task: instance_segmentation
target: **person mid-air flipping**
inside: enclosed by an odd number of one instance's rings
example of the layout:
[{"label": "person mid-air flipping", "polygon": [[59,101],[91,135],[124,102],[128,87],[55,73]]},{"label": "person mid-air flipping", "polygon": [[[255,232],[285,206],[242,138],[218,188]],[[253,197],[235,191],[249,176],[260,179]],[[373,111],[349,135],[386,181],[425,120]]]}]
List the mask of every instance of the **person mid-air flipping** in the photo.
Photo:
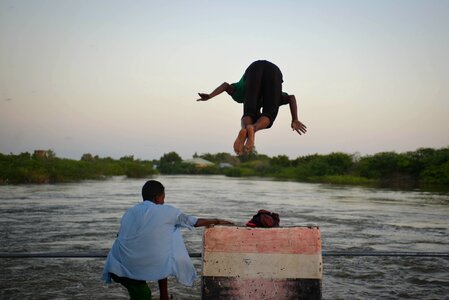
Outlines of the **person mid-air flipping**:
[{"label": "person mid-air flipping", "polygon": [[306,133],[307,128],[298,118],[296,97],[282,92],[282,84],[283,80],[281,70],[274,64],[265,60],[259,60],[252,63],[246,70],[239,82],[228,84],[226,81],[209,94],[203,93],[197,93],[201,97],[196,101],[206,101],[226,91],[236,102],[243,103],[243,115],[241,119],[241,128],[234,143],[234,152],[239,155],[243,154],[244,150],[249,154],[253,150],[255,143],[255,133],[260,130],[270,128],[277,116],[280,105],[289,104],[292,119],[291,128],[299,134]]}]

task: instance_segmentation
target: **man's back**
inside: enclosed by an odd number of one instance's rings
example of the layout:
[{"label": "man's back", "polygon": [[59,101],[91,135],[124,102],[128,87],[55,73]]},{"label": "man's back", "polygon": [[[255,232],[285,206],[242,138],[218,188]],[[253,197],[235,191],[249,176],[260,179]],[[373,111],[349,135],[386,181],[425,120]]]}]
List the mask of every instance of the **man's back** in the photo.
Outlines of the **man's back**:
[{"label": "man's back", "polygon": [[[122,218],[118,236],[112,247],[107,259],[107,267],[110,272],[122,277],[126,277],[141,280],[156,280],[174,275],[175,263],[174,257],[178,257],[180,252],[188,255],[182,240],[179,227],[193,227],[196,222],[197,218],[184,215],[179,209],[169,205],[159,205],[149,201],[144,201],[128,209]],[[195,271],[192,266],[188,268],[188,277],[195,277]]]}]

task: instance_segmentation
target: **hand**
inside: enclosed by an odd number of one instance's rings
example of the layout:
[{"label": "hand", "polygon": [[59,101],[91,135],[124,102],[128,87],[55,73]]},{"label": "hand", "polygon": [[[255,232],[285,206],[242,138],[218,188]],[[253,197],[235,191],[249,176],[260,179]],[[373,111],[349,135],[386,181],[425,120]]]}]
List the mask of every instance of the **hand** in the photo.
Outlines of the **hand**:
[{"label": "hand", "polygon": [[211,99],[210,94],[202,93],[198,93],[198,94],[200,97],[201,98],[196,100],[199,101],[206,101],[210,99],[210,97]]},{"label": "hand", "polygon": [[229,221],[218,219],[217,218],[217,223],[214,225],[233,225],[235,224]]},{"label": "hand", "polygon": [[307,127],[302,123],[298,120],[293,120],[291,124],[292,131],[293,130],[297,132],[301,135],[303,133],[305,134],[307,130]]}]

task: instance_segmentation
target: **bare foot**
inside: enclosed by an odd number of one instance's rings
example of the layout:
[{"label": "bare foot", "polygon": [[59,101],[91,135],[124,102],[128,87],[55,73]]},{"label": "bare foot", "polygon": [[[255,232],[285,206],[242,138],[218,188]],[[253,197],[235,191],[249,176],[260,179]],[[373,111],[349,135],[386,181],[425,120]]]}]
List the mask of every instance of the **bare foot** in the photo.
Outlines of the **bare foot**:
[{"label": "bare foot", "polygon": [[247,135],[247,130],[244,128],[242,128],[239,132],[237,137],[234,143],[234,150],[237,155],[241,155],[243,153],[244,143],[246,139]]},{"label": "bare foot", "polygon": [[247,140],[245,145],[246,151],[249,155],[250,154],[254,147],[255,141],[255,130],[253,125],[247,125],[246,129],[247,133]]}]

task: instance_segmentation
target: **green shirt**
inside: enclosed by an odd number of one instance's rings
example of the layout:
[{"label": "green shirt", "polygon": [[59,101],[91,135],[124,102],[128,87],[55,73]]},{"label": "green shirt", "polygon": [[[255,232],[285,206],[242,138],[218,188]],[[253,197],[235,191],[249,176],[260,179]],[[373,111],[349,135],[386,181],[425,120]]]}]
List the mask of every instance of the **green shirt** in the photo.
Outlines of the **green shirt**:
[{"label": "green shirt", "polygon": [[[234,89],[233,93],[231,96],[235,102],[236,101],[238,103],[244,103],[245,89],[245,80],[246,78],[245,73],[238,82],[230,84],[234,87]],[[281,101],[280,105],[283,105],[289,103],[284,101],[283,100],[281,96]],[[288,96],[288,93],[282,92],[282,96],[283,96]]]},{"label": "green shirt", "polygon": [[245,77],[245,73],[238,82],[234,83],[231,85],[235,88],[234,89],[232,96],[233,100],[239,103],[243,103],[244,101],[245,83],[246,75]]}]

